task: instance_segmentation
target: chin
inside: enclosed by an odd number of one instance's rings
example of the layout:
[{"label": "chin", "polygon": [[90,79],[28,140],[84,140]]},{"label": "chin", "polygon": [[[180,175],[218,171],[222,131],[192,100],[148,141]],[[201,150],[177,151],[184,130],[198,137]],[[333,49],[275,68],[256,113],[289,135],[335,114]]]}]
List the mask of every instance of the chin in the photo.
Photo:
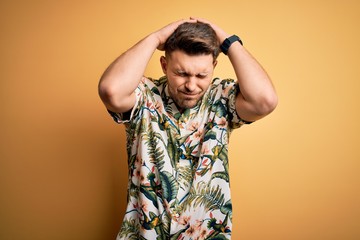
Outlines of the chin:
[{"label": "chin", "polygon": [[179,105],[182,109],[186,109],[195,107],[198,103],[199,101],[197,100],[195,101],[185,101],[184,103],[184,101],[180,104]]}]

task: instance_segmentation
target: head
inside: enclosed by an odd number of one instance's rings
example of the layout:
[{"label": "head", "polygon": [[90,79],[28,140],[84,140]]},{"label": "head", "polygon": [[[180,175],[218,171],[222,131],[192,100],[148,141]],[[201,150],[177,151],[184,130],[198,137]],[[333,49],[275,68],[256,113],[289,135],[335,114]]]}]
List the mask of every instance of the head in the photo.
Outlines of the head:
[{"label": "head", "polygon": [[179,25],[172,35],[171,34],[165,43],[164,48],[166,57],[176,50],[180,50],[190,55],[207,55],[211,54],[215,62],[220,52],[219,43],[215,32],[209,24],[198,22],[192,23],[186,22],[180,25]]},{"label": "head", "polygon": [[214,30],[208,24],[196,22],[198,23],[187,23],[181,24],[167,40],[164,47],[165,52],[165,56],[161,57],[161,65],[164,73],[168,79],[169,93],[177,105],[180,109],[191,108],[195,106],[199,102],[210,85],[212,80],[213,72],[217,62],[216,60],[219,54],[219,44]]}]

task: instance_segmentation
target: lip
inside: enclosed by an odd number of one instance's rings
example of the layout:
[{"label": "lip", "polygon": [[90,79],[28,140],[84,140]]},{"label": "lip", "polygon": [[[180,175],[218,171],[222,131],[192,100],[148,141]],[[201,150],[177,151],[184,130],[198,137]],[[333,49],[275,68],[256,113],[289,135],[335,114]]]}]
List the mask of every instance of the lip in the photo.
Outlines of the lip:
[{"label": "lip", "polygon": [[180,92],[181,94],[185,96],[185,97],[190,99],[195,98],[200,94],[196,93],[192,93]]},{"label": "lip", "polygon": [[196,96],[200,93],[195,93],[187,92],[180,91],[181,94],[188,96]]}]

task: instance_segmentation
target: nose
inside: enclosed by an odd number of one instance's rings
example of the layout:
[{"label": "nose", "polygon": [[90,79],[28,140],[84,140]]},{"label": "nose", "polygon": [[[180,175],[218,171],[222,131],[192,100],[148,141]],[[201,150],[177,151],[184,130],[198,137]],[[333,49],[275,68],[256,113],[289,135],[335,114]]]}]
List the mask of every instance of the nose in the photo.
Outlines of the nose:
[{"label": "nose", "polygon": [[196,89],[196,79],[193,77],[189,77],[186,82],[185,85],[187,91],[190,92],[194,92]]}]

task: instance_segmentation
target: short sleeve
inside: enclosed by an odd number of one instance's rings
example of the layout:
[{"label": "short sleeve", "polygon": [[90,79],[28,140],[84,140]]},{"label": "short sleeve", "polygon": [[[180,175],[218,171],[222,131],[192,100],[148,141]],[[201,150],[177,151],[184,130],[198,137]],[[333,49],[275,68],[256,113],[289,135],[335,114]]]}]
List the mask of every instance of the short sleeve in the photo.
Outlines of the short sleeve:
[{"label": "short sleeve", "polygon": [[123,113],[118,113],[108,110],[107,109],[108,112],[115,122],[119,124],[128,123],[137,115],[144,99],[143,92],[144,94],[144,85],[142,80],[139,85],[135,90],[135,95],[136,99],[135,104],[133,108],[127,112]]},{"label": "short sleeve", "polygon": [[235,129],[240,127],[245,124],[250,124],[253,122],[249,122],[244,120],[239,116],[238,115],[236,110],[236,106],[235,101],[236,103],[236,97],[240,92],[239,86],[238,85],[235,80],[231,79],[226,79],[221,81],[220,85],[222,85],[223,90],[222,92],[223,96],[227,101],[227,105],[228,111],[229,113],[228,118],[231,128]]}]

